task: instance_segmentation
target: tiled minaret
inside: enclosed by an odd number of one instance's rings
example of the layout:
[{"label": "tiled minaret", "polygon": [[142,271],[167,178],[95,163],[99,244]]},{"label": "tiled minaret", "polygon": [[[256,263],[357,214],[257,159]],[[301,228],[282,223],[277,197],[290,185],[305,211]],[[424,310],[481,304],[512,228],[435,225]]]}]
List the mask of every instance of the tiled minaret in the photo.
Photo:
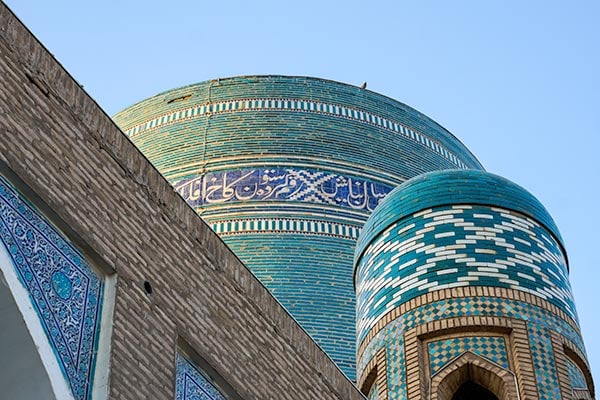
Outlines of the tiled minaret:
[{"label": "tiled minaret", "polygon": [[402,103],[359,87],[317,78],[273,76],[250,76],[209,81],[169,91],[143,101],[117,114],[115,120],[132,140],[178,191],[314,338],[351,379],[355,373],[355,302],[352,281],[352,261],[355,243],[363,224],[382,198],[395,187],[407,179],[425,172],[442,169],[469,168],[482,169],[481,165],[459,140],[431,119]]},{"label": "tiled minaret", "polygon": [[554,221],[538,200],[521,187],[501,177],[476,170],[451,170],[425,174],[407,181],[388,195],[369,218],[358,241],[355,259],[355,283],[357,298],[357,371],[359,387],[372,399],[500,399],[593,399],[594,390],[568,279],[569,268],[563,242]]}]

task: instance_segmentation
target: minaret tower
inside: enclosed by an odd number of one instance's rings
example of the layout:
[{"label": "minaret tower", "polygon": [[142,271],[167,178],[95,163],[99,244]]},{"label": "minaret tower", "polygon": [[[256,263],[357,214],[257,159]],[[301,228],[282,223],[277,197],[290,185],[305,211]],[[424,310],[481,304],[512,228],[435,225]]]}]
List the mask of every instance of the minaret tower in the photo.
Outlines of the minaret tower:
[{"label": "minaret tower", "polygon": [[577,318],[568,277],[569,268],[563,242],[554,221],[539,201],[523,188],[499,176],[476,170],[453,170],[428,173],[407,181],[388,195],[369,218],[358,241],[355,259],[355,285],[357,297],[357,373],[359,388],[372,399],[447,400],[472,399],[594,399],[594,389]]}]

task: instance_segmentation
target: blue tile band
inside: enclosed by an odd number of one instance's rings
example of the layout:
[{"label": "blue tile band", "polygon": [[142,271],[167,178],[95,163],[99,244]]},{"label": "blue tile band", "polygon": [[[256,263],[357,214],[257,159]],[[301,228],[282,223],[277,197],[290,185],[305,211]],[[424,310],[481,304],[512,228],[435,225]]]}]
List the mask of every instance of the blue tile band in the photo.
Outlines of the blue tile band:
[{"label": "blue tile band", "polygon": [[193,207],[200,207],[226,203],[255,201],[270,202],[286,201],[303,202],[341,207],[371,213],[379,203],[394,187],[388,184],[366,180],[361,178],[322,171],[307,169],[277,168],[255,168],[251,169],[220,171],[213,172],[180,180],[173,184],[176,191]]},{"label": "blue tile band", "polygon": [[295,112],[317,113],[350,119],[362,123],[374,125],[379,128],[389,130],[402,135],[431,149],[449,160],[458,168],[467,168],[466,164],[454,154],[440,144],[427,136],[412,129],[396,121],[358,109],[335,104],[298,99],[254,98],[255,99],[231,100],[191,107],[164,114],[130,128],[124,132],[129,136],[133,136],[161,126],[173,123],[179,120],[185,120],[220,113],[252,112],[266,110],[275,110]]}]

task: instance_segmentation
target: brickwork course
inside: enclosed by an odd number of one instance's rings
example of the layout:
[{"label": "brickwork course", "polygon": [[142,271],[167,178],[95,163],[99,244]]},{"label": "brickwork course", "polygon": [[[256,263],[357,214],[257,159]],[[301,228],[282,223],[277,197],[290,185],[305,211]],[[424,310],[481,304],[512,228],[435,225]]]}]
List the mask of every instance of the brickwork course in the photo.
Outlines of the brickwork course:
[{"label": "brickwork course", "polygon": [[[238,395],[245,399],[359,399],[363,396],[265,288],[171,187],[168,183],[77,83],[4,5],[0,4],[0,155],[3,173],[77,245],[89,259],[108,274],[117,274],[117,280],[110,355],[110,399],[172,399],[175,392],[175,353],[178,341],[183,340],[216,370]],[[153,289],[151,297],[144,292],[144,282],[149,282]]]}]

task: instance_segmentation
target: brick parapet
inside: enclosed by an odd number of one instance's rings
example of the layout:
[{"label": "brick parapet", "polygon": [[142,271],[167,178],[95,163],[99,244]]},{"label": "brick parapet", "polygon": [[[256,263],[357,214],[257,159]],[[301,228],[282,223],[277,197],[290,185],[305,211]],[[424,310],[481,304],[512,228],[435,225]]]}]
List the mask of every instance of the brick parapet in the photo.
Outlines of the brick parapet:
[{"label": "brick parapet", "polygon": [[[72,232],[76,243],[84,243],[99,258],[99,262],[118,275],[114,314],[111,359],[110,397],[122,399],[151,398],[172,398],[174,391],[174,363],[177,338],[181,335],[243,398],[332,399],[359,399],[363,396],[269,293],[169,185],[79,85],[15,17],[4,4],[0,4],[0,72],[4,78],[0,98],[0,158]],[[149,281],[154,289],[151,297],[144,294],[143,281]]]}]

